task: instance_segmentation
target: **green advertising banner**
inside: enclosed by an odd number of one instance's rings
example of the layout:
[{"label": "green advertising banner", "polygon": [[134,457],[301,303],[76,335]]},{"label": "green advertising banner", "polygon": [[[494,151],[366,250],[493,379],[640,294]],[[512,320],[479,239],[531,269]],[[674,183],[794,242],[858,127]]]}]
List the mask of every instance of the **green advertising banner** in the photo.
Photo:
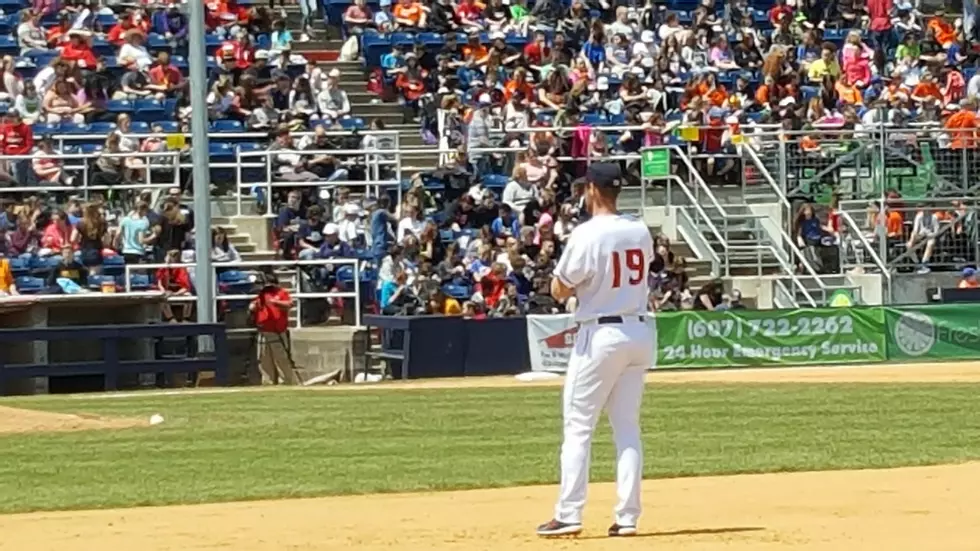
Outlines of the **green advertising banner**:
[{"label": "green advertising banner", "polygon": [[888,352],[888,359],[898,361],[972,359],[980,358],[980,317],[977,304],[940,304],[903,307],[884,307]]},{"label": "green advertising banner", "polygon": [[657,368],[702,368],[784,366],[793,365],[878,362],[886,359],[886,338],[882,330],[885,324],[883,308],[862,308],[801,309],[790,311],[767,311],[739,310],[723,312],[692,311],[661,313],[656,314],[658,359]]}]

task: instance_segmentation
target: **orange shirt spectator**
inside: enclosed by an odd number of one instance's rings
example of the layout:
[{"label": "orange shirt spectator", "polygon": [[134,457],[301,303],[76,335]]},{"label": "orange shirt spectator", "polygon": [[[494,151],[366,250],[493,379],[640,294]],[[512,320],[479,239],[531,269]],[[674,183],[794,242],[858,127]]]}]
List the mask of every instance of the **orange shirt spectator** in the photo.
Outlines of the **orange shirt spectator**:
[{"label": "orange shirt spectator", "polygon": [[903,228],[904,223],[902,215],[899,212],[892,210],[887,213],[885,227],[886,225],[886,233],[889,238],[903,238],[904,233]]},{"label": "orange shirt spectator", "polygon": [[845,79],[841,78],[835,86],[836,91],[841,102],[845,104],[858,106],[863,105],[863,97],[861,91],[855,86],[849,83],[845,83]]},{"label": "orange shirt spectator", "polygon": [[972,106],[968,105],[949,117],[945,124],[945,128],[950,131],[950,147],[957,149],[970,148],[968,149],[977,148],[978,130],[978,123],[977,116]]},{"label": "orange shirt spectator", "polygon": [[399,25],[413,27],[418,27],[423,13],[420,5],[412,0],[402,0],[393,8],[393,15]]},{"label": "orange shirt spectator", "polygon": [[6,258],[0,258],[0,295],[8,295],[17,294],[17,293],[9,262]]},{"label": "orange shirt spectator", "polygon": [[949,47],[956,39],[956,32],[954,27],[942,17],[938,16],[928,20],[927,29],[932,29],[937,42],[945,49]]},{"label": "orange shirt spectator", "polygon": [[524,97],[529,99],[535,97],[534,91],[534,87],[526,81],[518,82],[517,79],[512,79],[507,82],[503,93],[505,101],[509,102],[517,91],[523,93]]},{"label": "orange shirt spectator", "polygon": [[962,289],[967,288],[976,288],[980,287],[980,282],[977,281],[976,276],[976,269],[969,267],[963,269],[961,282],[958,283],[957,287]]},{"label": "orange shirt spectator", "polygon": [[920,100],[930,99],[938,101],[942,100],[943,96],[936,82],[930,79],[931,80],[922,80],[913,90],[912,96]]}]

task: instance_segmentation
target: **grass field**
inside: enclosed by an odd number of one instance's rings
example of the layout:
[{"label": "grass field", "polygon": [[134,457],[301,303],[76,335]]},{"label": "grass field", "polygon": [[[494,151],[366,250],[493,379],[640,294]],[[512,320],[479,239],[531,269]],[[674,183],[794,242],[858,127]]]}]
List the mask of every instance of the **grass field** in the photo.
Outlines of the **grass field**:
[{"label": "grass field", "polygon": [[[143,396],[107,399],[43,397],[0,401],[4,406],[118,417],[166,416],[160,426],[117,430],[0,435],[0,512],[133,506],[362,493],[493,487],[556,482],[559,442],[559,387],[529,388],[338,392],[283,391],[187,396]],[[774,471],[844,469],[950,463],[980,458],[980,423],[976,423],[977,384],[826,384],[730,385],[694,384],[653,387],[646,394],[643,417],[647,477],[663,477]],[[612,479],[612,451],[608,428],[601,426],[592,464],[594,480]]]}]

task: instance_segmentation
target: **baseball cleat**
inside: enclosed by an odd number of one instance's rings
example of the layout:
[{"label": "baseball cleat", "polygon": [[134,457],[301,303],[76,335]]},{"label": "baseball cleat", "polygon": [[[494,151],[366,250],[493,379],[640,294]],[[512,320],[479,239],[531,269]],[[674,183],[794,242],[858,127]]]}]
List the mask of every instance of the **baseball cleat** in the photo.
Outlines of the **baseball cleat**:
[{"label": "baseball cleat", "polygon": [[608,537],[624,537],[635,536],[637,532],[636,526],[627,526],[616,524],[614,523],[608,530]]},{"label": "baseball cleat", "polygon": [[537,535],[544,537],[550,537],[571,535],[575,535],[582,532],[582,524],[577,524],[565,523],[552,519],[552,520],[537,527],[536,531]]}]

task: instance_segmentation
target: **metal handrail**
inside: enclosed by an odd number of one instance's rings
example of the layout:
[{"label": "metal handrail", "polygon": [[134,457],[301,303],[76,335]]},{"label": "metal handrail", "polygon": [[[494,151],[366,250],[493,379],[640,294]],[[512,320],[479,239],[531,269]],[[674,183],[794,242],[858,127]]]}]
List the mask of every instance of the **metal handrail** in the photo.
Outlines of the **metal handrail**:
[{"label": "metal handrail", "polygon": [[[94,157],[122,158],[126,159],[133,158],[148,161],[155,158],[172,159],[171,163],[155,165],[149,162],[139,169],[145,171],[146,181],[140,184],[126,184],[94,186],[89,184],[91,173],[88,163],[74,164],[63,164],[59,167],[67,171],[81,172],[81,185],[35,186],[22,186],[0,187],[0,193],[61,193],[65,192],[80,193],[116,189],[120,190],[169,187],[179,186],[179,161],[181,153],[177,151],[143,152],[138,151],[110,153],[101,151],[96,154],[64,153],[56,153],[39,156],[36,152],[18,155],[0,155],[0,161],[32,161],[46,159],[59,161],[90,160]],[[173,180],[165,183],[152,183],[152,171],[161,169],[174,169]],[[33,171],[33,165],[28,169]]]},{"label": "metal handrail", "polygon": [[[267,197],[265,217],[276,216],[272,211],[273,202],[270,198],[274,187],[334,187],[344,185],[353,185],[374,186],[376,195],[380,195],[382,186],[395,186],[397,190],[397,203],[401,204],[402,194],[402,172],[401,151],[397,133],[395,133],[394,149],[353,149],[325,150],[237,151],[239,162],[236,167],[236,190],[237,216],[243,215],[243,189],[266,188]],[[273,181],[273,157],[281,154],[294,154],[304,156],[314,155],[351,156],[363,157],[371,172],[369,180],[361,181],[330,180],[306,182],[302,181]],[[262,182],[243,182],[242,168],[254,168],[265,167],[266,179]],[[392,180],[384,180],[380,178],[379,166],[392,166],[394,172]],[[263,163],[245,163],[245,158],[265,159]]]},{"label": "metal handrail", "polygon": [[848,228],[848,232],[861,237],[858,241],[862,244],[864,249],[868,252],[869,256],[877,269],[890,278],[891,274],[885,263],[867,240],[862,237],[864,233],[848,211],[841,210],[839,213],[840,218],[844,221]]},{"label": "metal handrail", "polygon": [[[253,261],[213,262],[212,269],[320,266],[340,266],[351,265],[353,269],[354,291],[349,291],[304,293],[299,291],[299,281],[297,273],[297,291],[290,294],[296,299],[297,327],[302,328],[302,300],[307,299],[354,298],[355,327],[361,328],[361,266],[361,260],[354,258],[332,258],[330,259],[304,260]],[[150,263],[146,264],[126,264],[124,268],[125,288],[126,292],[131,292],[131,271],[154,270],[165,268],[184,268],[189,270],[196,267],[196,263]],[[258,294],[218,295],[217,290],[218,280],[214,277],[214,315],[217,320],[218,302],[232,300],[249,300],[255,298]],[[196,300],[195,296],[183,296],[179,297],[168,297],[168,301],[181,302]]]}]

